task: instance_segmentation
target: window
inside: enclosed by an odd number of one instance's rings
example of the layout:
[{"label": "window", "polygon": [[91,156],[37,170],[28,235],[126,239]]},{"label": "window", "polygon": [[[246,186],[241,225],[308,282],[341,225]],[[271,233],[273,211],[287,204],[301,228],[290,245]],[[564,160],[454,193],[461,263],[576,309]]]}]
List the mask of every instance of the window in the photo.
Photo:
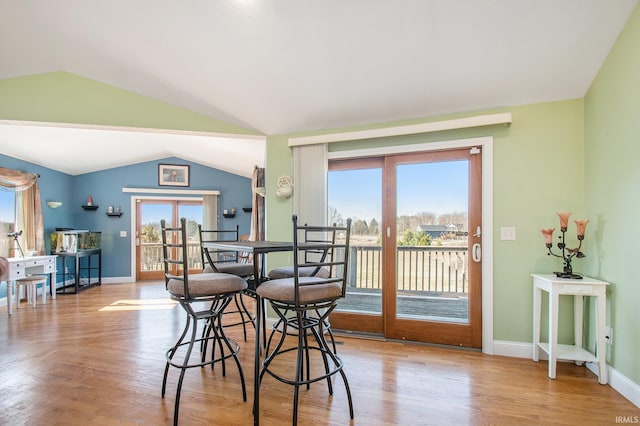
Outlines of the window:
[{"label": "window", "polygon": [[13,239],[7,236],[7,234],[15,229],[15,193],[13,192],[0,191],[0,256],[8,257],[10,254],[9,250],[12,246]]}]

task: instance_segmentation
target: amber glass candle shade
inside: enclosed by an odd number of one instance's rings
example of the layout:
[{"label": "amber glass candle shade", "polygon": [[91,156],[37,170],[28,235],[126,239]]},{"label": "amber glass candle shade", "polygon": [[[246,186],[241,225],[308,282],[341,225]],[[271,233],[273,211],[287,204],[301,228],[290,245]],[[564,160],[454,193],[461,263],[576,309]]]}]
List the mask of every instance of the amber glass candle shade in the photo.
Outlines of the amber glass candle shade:
[{"label": "amber glass candle shade", "polygon": [[541,230],[542,233],[544,238],[545,243],[547,247],[551,247],[552,245],[552,238],[555,228],[546,228]]},{"label": "amber glass candle shade", "polygon": [[560,224],[561,230],[566,231],[568,226],[569,217],[570,217],[572,213],[570,212],[558,212],[557,215],[559,216],[560,220]]},{"label": "amber glass candle shade", "polygon": [[589,220],[575,220],[574,222],[576,223],[577,229],[577,236],[579,240],[582,240],[584,237],[587,223],[588,225]]}]

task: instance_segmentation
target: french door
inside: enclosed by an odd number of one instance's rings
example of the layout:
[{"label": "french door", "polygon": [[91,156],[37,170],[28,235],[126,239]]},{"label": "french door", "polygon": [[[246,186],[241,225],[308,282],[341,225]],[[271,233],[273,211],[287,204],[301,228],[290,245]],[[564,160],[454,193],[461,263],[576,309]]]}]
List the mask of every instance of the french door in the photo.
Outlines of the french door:
[{"label": "french door", "polygon": [[179,221],[181,217],[187,218],[189,265],[190,272],[202,271],[202,267],[197,226],[202,222],[202,202],[198,200],[154,200],[138,199],[136,217],[136,280],[155,280],[164,279],[164,267],[162,261],[162,248],[160,219],[164,219],[170,226],[179,226]]},{"label": "french door", "polygon": [[479,148],[393,155],[368,159],[330,161],[329,167],[329,197],[330,219],[352,217],[352,243],[347,297],[341,302],[331,318],[332,328],[384,335],[388,338],[481,348],[481,153]]}]

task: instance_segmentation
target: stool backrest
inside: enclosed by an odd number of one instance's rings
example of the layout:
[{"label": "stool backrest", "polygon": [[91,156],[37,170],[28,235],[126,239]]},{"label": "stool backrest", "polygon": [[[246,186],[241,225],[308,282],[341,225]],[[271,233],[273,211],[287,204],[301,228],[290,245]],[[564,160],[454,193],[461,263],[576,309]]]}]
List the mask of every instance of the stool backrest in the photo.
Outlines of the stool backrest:
[{"label": "stool backrest", "polygon": [[[297,215],[292,215],[293,231],[294,260],[295,302],[297,306],[299,303],[299,291],[302,286],[320,285],[332,283],[338,283],[341,287],[341,297],[345,297],[346,293],[347,274],[351,226],[351,219],[347,219],[346,224],[339,226],[335,224],[331,226],[319,225],[298,225]],[[315,278],[310,281],[301,279],[299,269],[304,267],[312,267],[317,269],[311,274]],[[326,279],[314,276],[322,268],[329,269],[329,275]]]},{"label": "stool backrest", "polygon": [[234,230],[206,230],[202,228],[202,225],[198,225],[198,229],[203,268],[208,264],[210,265],[214,272],[219,272],[216,263],[232,262],[238,262],[238,252],[223,250],[219,250],[210,248],[206,249],[203,244],[210,242],[223,241],[239,241],[239,225],[236,225]]},{"label": "stool backrest", "polygon": [[179,227],[169,227],[164,219],[161,220],[162,248],[162,257],[165,274],[165,286],[167,287],[170,280],[179,280],[183,281],[184,287],[184,295],[185,299],[190,299],[188,281],[188,258],[186,224],[186,218],[181,218]]}]

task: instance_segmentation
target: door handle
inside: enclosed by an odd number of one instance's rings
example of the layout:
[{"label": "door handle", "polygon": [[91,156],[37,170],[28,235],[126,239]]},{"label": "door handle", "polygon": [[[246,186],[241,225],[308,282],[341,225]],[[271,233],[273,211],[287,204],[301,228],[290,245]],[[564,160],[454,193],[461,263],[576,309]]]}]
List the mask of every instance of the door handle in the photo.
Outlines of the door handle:
[{"label": "door handle", "polygon": [[480,262],[481,260],[482,253],[481,250],[481,246],[479,243],[475,243],[472,247],[472,260],[475,262]]}]

